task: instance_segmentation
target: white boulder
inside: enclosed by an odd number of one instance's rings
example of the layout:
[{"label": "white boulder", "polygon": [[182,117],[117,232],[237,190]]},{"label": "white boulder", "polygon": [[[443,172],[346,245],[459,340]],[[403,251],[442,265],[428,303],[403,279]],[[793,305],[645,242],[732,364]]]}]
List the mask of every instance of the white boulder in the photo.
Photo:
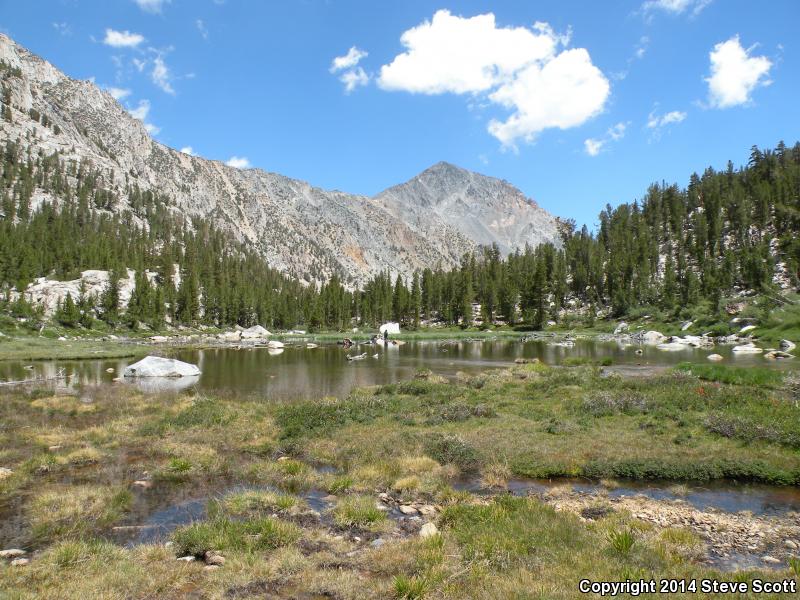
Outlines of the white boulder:
[{"label": "white boulder", "polygon": [[749,325],[745,326],[740,329],[740,333],[746,333],[754,330],[757,327],[754,325]]},{"label": "white boulder", "polygon": [[276,340],[272,340],[268,342],[267,347],[270,349],[282,349],[286,346],[285,345],[284,343]]},{"label": "white boulder", "polygon": [[198,376],[202,373],[197,366],[192,364],[173,359],[154,356],[147,356],[147,357],[125,368],[123,377],[185,377]]},{"label": "white boulder", "polygon": [[721,361],[723,360],[723,356],[722,356],[718,354],[712,354],[708,356],[707,357],[708,360],[716,362]]},{"label": "white boulder", "polygon": [[655,331],[647,331],[639,336],[640,341],[645,344],[659,344],[663,342],[666,337],[665,335],[659,332]]},{"label": "white boulder", "polygon": [[757,347],[752,343],[736,346],[732,350],[732,352],[742,354],[758,354],[763,353],[763,349]]},{"label": "white boulder", "polygon": [[658,350],[667,351],[675,351],[684,350],[689,347],[687,343],[672,341],[673,342],[663,343],[659,344],[656,346]]},{"label": "white boulder", "polygon": [[240,332],[241,334],[241,339],[265,339],[273,334],[260,325],[256,325],[251,327]]},{"label": "white boulder", "polygon": [[624,321],[619,323],[616,327],[614,331],[614,335],[617,335],[625,331],[627,331],[629,326],[628,323]]},{"label": "white boulder", "polygon": [[784,351],[790,351],[796,348],[796,344],[789,340],[785,339],[784,339],[780,341],[779,348]]},{"label": "white boulder", "polygon": [[388,334],[400,334],[400,324],[396,322],[387,322],[380,326],[379,330],[382,335],[384,332],[388,332]]}]

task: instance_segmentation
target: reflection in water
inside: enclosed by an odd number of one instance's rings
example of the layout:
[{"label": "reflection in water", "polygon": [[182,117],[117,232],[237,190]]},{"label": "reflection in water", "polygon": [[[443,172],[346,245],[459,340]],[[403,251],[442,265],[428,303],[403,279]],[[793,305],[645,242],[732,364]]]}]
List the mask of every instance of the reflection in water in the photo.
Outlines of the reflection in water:
[{"label": "reflection in water", "polygon": [[[626,371],[672,365],[684,361],[704,361],[709,353],[724,355],[726,364],[745,366],[759,365],[791,369],[790,361],[777,362],[765,360],[761,355],[733,355],[730,346],[719,346],[709,349],[688,348],[675,352],[662,352],[651,346],[639,346],[610,341],[576,340],[573,347],[556,346],[549,340],[523,342],[506,339],[490,339],[483,341],[461,341],[449,340],[409,342],[401,346],[372,346],[364,343],[349,351],[332,344],[307,349],[305,342],[279,353],[263,348],[224,348],[178,351],[175,358],[198,365],[203,373],[199,378],[135,382],[148,392],[174,391],[193,387],[203,392],[253,396],[268,399],[320,398],[326,396],[346,396],[353,387],[392,383],[412,376],[417,369],[425,368],[452,378],[460,371],[471,373],[492,367],[509,366],[516,358],[538,358],[546,364],[557,365],[571,358],[595,360],[610,358],[616,369]],[[29,363],[10,361],[0,362],[0,380],[18,380],[34,377],[54,377],[62,367],[71,378],[52,383],[63,390],[112,382],[134,358],[108,360],[48,361]],[[347,361],[346,354],[369,353],[363,361]]]},{"label": "reflection in water", "polygon": [[201,376],[196,376],[172,377],[125,377],[121,379],[125,383],[134,386],[142,392],[152,394],[172,392],[173,393],[182,391],[198,385]]}]

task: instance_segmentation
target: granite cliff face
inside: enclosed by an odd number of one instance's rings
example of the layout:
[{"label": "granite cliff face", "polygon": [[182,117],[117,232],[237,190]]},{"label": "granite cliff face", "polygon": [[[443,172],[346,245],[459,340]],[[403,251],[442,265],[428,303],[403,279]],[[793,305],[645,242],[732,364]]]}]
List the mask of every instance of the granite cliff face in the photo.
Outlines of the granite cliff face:
[{"label": "granite cliff face", "polygon": [[[64,161],[88,161],[102,173],[101,185],[117,193],[120,199],[112,211],[128,211],[124,189],[132,184],[170,196],[176,209],[188,216],[206,217],[258,251],[274,267],[290,275],[310,281],[326,279],[336,272],[350,285],[361,283],[382,270],[409,275],[417,268],[456,265],[464,253],[495,241],[503,252],[558,239],[556,219],[508,183],[441,162],[406,183],[390,188],[373,198],[317,188],[308,183],[257,169],[237,169],[216,161],[183,154],[152,139],[141,122],[130,115],[116,100],[91,82],[71,79],[47,62],[0,34],[0,60],[4,62],[3,85],[12,105],[12,123],[0,119],[0,142],[17,141],[34,154],[59,152]],[[30,116],[30,109],[47,116],[53,125],[44,127]],[[33,203],[51,200],[40,192]]]}]

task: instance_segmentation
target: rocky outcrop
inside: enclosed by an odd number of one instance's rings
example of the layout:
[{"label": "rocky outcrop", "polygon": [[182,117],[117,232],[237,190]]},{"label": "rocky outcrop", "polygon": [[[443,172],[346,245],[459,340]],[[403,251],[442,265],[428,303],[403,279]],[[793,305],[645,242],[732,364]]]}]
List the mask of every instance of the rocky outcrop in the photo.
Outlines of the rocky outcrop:
[{"label": "rocky outcrop", "polygon": [[[79,279],[64,281],[55,280],[42,277],[38,278],[23,291],[24,296],[28,302],[43,308],[46,316],[52,316],[60,303],[63,303],[69,294],[76,303],[81,295],[81,289],[89,297],[99,298],[107,288],[110,277],[109,271],[99,270],[87,270],[82,272]],[[119,299],[121,308],[126,309],[135,286],[135,271],[128,269],[127,277],[119,279]],[[156,277],[155,273],[145,272],[152,284]],[[18,294],[15,290],[12,294],[12,299],[17,298]]]},{"label": "rocky outcrop", "polygon": [[[389,189],[373,198],[317,188],[308,183],[257,169],[237,169],[213,160],[183,154],[152,139],[142,123],[131,116],[118,102],[91,82],[74,80],[0,33],[0,60],[21,72],[3,79],[12,99],[12,123],[0,119],[0,141],[17,140],[31,156],[59,154],[64,162],[89,162],[101,175],[100,184],[120,198],[111,209],[114,213],[131,212],[125,189],[134,185],[143,191],[152,190],[170,198],[169,209],[186,217],[205,217],[262,255],[272,267],[298,279],[326,279],[337,273],[350,287],[386,270],[408,276],[418,269],[456,266],[465,252],[475,250],[479,245],[497,243],[504,252],[547,241],[559,242],[555,219],[509,183],[440,163],[405,184]],[[30,108],[47,117],[54,126],[45,127],[28,115]],[[51,201],[37,189],[34,203]]]}]

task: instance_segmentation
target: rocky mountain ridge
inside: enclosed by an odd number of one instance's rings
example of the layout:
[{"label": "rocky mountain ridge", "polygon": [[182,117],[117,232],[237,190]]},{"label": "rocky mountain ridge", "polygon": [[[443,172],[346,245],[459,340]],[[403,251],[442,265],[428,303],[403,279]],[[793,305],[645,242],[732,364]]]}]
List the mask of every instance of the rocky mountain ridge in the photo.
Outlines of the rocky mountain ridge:
[{"label": "rocky mountain ridge", "polygon": [[[119,102],[91,82],[71,79],[56,68],[0,33],[1,89],[10,109],[10,120],[0,118],[0,141],[18,141],[31,155],[59,153],[63,161],[87,161],[102,174],[102,185],[115,193],[119,199],[111,211],[129,211],[125,190],[134,183],[142,190],[156,191],[171,198],[175,209],[188,217],[206,217],[258,251],[274,268],[306,281],[321,281],[336,273],[349,285],[359,285],[378,272],[387,270],[409,276],[415,269],[456,266],[464,253],[496,242],[503,253],[549,241],[559,244],[557,220],[508,183],[441,162],[406,183],[390,188],[373,198],[317,188],[308,183],[258,169],[236,169],[222,163],[178,152],[152,139],[142,122],[132,117]],[[45,194],[37,193],[34,204],[53,200]]]}]

